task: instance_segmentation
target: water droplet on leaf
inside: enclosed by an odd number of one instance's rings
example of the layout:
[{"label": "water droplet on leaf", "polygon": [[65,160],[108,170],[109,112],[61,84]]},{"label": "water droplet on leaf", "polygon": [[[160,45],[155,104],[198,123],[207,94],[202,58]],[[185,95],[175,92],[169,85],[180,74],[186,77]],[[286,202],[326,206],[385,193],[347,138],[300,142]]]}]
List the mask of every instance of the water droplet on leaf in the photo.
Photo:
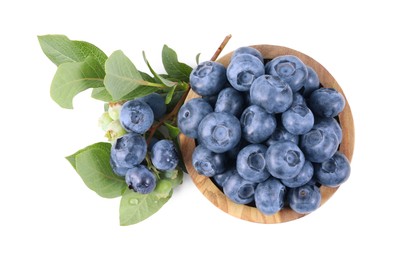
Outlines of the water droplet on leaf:
[{"label": "water droplet on leaf", "polygon": [[129,200],[129,204],[133,205],[137,205],[139,202],[139,200],[134,198],[133,198]]}]

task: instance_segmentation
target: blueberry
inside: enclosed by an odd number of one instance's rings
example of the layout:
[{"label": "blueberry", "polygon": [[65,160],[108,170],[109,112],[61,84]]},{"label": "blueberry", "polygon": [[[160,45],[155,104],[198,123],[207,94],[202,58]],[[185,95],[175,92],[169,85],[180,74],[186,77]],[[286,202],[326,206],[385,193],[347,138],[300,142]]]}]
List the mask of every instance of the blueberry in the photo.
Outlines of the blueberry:
[{"label": "blueberry", "polygon": [[259,211],[266,215],[272,215],[276,213],[282,209],[284,205],[284,200],[286,191],[286,187],[276,178],[271,177],[263,182],[259,183],[255,191],[255,204]]},{"label": "blueberry", "polygon": [[267,170],[266,166],[265,155],[267,148],[266,146],[259,144],[251,144],[241,149],[237,157],[236,165],[237,171],[241,177],[249,181],[256,182],[261,182],[266,180],[270,175],[270,174]]},{"label": "blueberry", "polygon": [[273,115],[268,113],[262,108],[256,105],[251,105],[244,110],[241,116],[240,121],[242,128],[242,135],[244,139],[251,143],[260,143],[268,139],[274,131],[277,125],[276,119]]},{"label": "blueberry", "polygon": [[143,101],[137,99],[135,100],[127,101],[122,107],[120,113],[120,122],[124,129],[128,132],[132,132],[142,134],[146,132],[150,128],[153,123],[154,119],[154,115],[153,111],[147,103]]},{"label": "blueberry", "polygon": [[303,94],[306,98],[307,97],[315,90],[319,88],[320,83],[319,78],[317,74],[314,69],[308,66],[307,67],[307,77],[304,83],[304,87]]},{"label": "blueberry", "polygon": [[291,106],[293,99],[293,94],[291,89],[289,85],[278,77],[269,75],[262,75],[254,81],[250,89],[250,98],[252,104],[258,105],[265,109],[269,113],[281,113],[287,110]]},{"label": "blueberry", "polygon": [[264,63],[264,59],[262,54],[256,49],[255,48],[246,46],[247,47],[241,47],[235,50],[232,55],[231,60],[240,55],[245,54],[249,54],[254,56],[259,59],[262,63]]},{"label": "blueberry", "polygon": [[321,194],[319,188],[316,186],[307,184],[302,186],[288,190],[288,194],[289,206],[296,212],[302,214],[307,214],[315,210],[320,206],[321,200]]},{"label": "blueberry", "polygon": [[281,118],[282,122],[282,124],[287,131],[295,135],[301,135],[306,133],[310,131],[312,128],[314,124],[314,116],[311,110],[304,104],[305,105],[295,105],[291,106],[288,110],[283,113]]},{"label": "blueberry", "polygon": [[299,137],[298,135],[294,135],[286,130],[284,127],[280,126],[275,129],[275,130],[266,142],[267,145],[269,146],[277,142],[283,141],[287,140],[292,142],[296,144],[297,145],[299,141]]},{"label": "blueberry", "polygon": [[222,188],[227,180],[233,175],[237,174],[236,168],[232,168],[222,173],[214,175],[213,178],[215,182],[218,186]]},{"label": "blueberry", "polygon": [[262,62],[256,57],[252,55],[248,54],[242,54],[238,55],[232,59],[227,69],[227,76],[228,80],[232,86],[236,89],[240,91],[248,91],[250,88],[254,80],[265,73],[264,66]]},{"label": "blueberry", "polygon": [[338,151],[333,155],[333,157],[326,161],[319,164],[315,164],[315,174],[317,181],[323,185],[330,187],[337,187],[343,183],[349,178],[351,169],[350,168],[350,164],[348,160],[345,155]]},{"label": "blueberry", "polygon": [[217,99],[215,106],[215,112],[226,112],[234,115],[238,118],[240,116],[244,108],[244,97],[242,93],[238,91],[231,87],[221,90],[220,92]]},{"label": "blueberry", "polygon": [[204,117],[213,111],[213,109],[204,99],[200,98],[194,98],[183,104],[178,113],[177,122],[178,126],[182,133],[189,137],[196,139],[198,136],[198,128],[199,124]]},{"label": "blueberry", "polygon": [[312,92],[308,100],[309,107],[313,112],[316,115],[323,117],[334,117],[338,115],[344,109],[345,105],[345,100],[343,95],[339,92],[333,88],[321,88]]},{"label": "blueberry", "polygon": [[305,157],[310,161],[316,163],[321,163],[327,160],[332,157],[337,150],[339,145],[339,141],[336,135],[323,128],[318,129],[314,129],[305,134],[301,136],[300,141],[300,147],[304,153]]},{"label": "blueberry", "polygon": [[239,120],[233,115],[225,112],[214,112],[207,115],[200,123],[198,127],[198,141],[212,151],[218,153],[222,153],[228,151],[233,148],[239,143],[241,136],[241,129]]},{"label": "blueberry", "polygon": [[152,164],[159,170],[165,171],[169,171],[174,170],[177,166],[179,162],[179,158],[178,153],[175,146],[173,142],[169,140],[159,140],[153,147],[151,151],[151,156]]},{"label": "blueberry", "polygon": [[136,192],[143,194],[147,194],[151,192],[155,189],[156,185],[156,178],[154,174],[145,167],[147,166],[142,165],[138,165],[128,170],[125,176],[125,179],[127,184],[129,188],[134,190]]},{"label": "blueberry", "polygon": [[269,75],[277,76],[286,82],[292,88],[293,92],[300,90],[302,86],[303,86],[308,74],[306,65],[297,57],[292,55],[283,55],[275,58],[271,61],[265,74],[271,74]]},{"label": "blueberry", "polygon": [[129,133],[119,138],[118,138],[112,146],[111,151],[111,159],[113,164],[118,168],[131,168],[136,165],[140,164],[144,159],[146,155],[147,151],[147,145],[145,139],[141,135],[134,133]]},{"label": "blueberry", "polygon": [[243,179],[239,174],[235,172],[233,175],[228,178],[224,184],[223,189],[225,195],[230,199],[235,202],[239,204],[246,204],[251,203],[254,199],[254,193],[256,185],[256,183]]},{"label": "blueberry", "polygon": [[314,173],[314,169],[312,164],[311,162],[306,160],[299,174],[292,178],[288,179],[282,179],[281,182],[286,186],[290,188],[292,188],[299,187],[308,183],[312,178]]},{"label": "blueberry", "polygon": [[153,93],[140,98],[138,99],[141,100],[145,102],[149,105],[153,112],[155,121],[156,120],[159,120],[166,112],[166,106],[165,102],[164,97],[157,93]]},{"label": "blueberry", "polygon": [[294,177],[299,174],[305,162],[305,158],[303,153],[297,145],[290,141],[285,141],[281,142],[278,142],[268,147],[267,151],[265,155],[268,170],[272,176],[281,179],[289,179]]},{"label": "blueberry", "polygon": [[223,89],[225,85],[226,81],[226,68],[221,64],[217,62],[211,61],[206,61],[201,63],[196,67],[192,71],[190,75],[190,84],[193,91],[202,96],[211,96],[219,93],[221,89]]},{"label": "blueberry", "polygon": [[342,130],[340,125],[335,118],[328,118],[316,117],[315,119],[315,123],[313,127],[313,129],[324,129],[328,132],[335,134],[337,137],[340,144],[342,141]]},{"label": "blueberry", "polygon": [[111,156],[110,160],[110,164],[112,169],[114,173],[121,177],[123,177],[127,174],[125,173],[130,169],[127,167],[122,167],[118,165],[118,164],[114,162],[113,158]]},{"label": "blueberry", "polygon": [[202,145],[198,145],[194,150],[192,156],[192,164],[196,171],[204,176],[211,177],[217,174],[223,173],[225,171],[227,162],[225,154],[218,154],[211,151]]}]

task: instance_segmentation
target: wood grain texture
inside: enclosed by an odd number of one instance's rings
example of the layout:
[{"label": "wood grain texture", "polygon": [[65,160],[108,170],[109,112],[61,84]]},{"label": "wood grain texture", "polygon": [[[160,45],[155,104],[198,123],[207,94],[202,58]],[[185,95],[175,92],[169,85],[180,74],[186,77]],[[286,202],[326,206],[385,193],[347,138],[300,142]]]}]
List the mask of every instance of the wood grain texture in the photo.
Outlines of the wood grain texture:
[{"label": "wood grain texture", "polygon": [[[192,165],[192,154],[195,147],[195,140],[180,134],[180,146],[182,154],[187,170],[193,181],[202,194],[221,210],[237,218],[253,222],[270,224],[286,222],[297,219],[304,216],[304,214],[299,214],[288,208],[285,208],[276,214],[269,216],[262,214],[257,208],[248,206],[236,204],[227,198],[219,188],[212,182],[210,178],[198,174]],[[336,89],[346,97],[342,89],[330,73],[320,64],[309,56],[297,51],[286,47],[271,45],[253,45],[253,47],[259,50],[263,55],[265,59],[270,59],[282,55],[294,55],[298,57],[307,65],[313,68],[317,73],[323,87],[331,87]],[[343,139],[339,149],[351,161],[353,156],[355,136],[354,123],[350,107],[346,99],[346,105],[343,111],[339,116],[339,120],[343,131]],[[322,199],[321,206],[336,192],[338,188],[331,188],[323,186],[321,188]],[[219,59],[218,62],[222,63],[224,66],[228,66],[232,52]],[[199,96],[191,90],[186,99],[186,101]]]}]

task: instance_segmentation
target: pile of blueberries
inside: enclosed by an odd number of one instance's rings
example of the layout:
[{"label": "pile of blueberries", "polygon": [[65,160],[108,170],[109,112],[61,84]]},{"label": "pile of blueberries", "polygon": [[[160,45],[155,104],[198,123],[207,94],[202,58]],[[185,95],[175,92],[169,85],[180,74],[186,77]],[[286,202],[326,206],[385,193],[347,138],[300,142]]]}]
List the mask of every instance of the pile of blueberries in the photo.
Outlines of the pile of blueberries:
[{"label": "pile of blueberries", "polygon": [[169,171],[173,170],[177,167],[179,160],[179,156],[173,141],[164,139],[160,140],[154,138],[148,146],[144,134],[150,129],[153,124],[154,120],[158,120],[166,113],[166,105],[163,97],[157,93],[153,93],[144,97],[128,101],[122,105],[120,112],[120,123],[127,133],[116,139],[111,149],[110,159],[110,163],[114,172],[118,175],[125,178],[128,187],[136,192],[143,194],[147,194],[153,191],[157,184],[157,175],[148,166],[146,158],[150,158],[152,165],[159,171]]},{"label": "pile of blueberries", "polygon": [[234,51],[227,69],[219,62],[209,61],[200,63],[190,74],[190,84],[194,92],[201,96],[190,100],[181,107],[178,114],[178,128],[187,136],[196,139],[197,144],[192,156],[192,163],[197,172],[211,178],[227,197],[236,203],[256,206],[265,215],[275,214],[286,206],[301,214],[307,214],[317,209],[321,202],[320,186],[337,187],[347,180],[350,174],[350,165],[348,159],[338,149],[342,139],[342,130],[336,116],[344,109],[345,100],[342,94],[332,88],[325,88],[320,85],[318,76],[314,69],[304,64],[298,57],[291,55],[279,56],[271,60],[265,60],[259,51],[251,47],[242,47]]}]

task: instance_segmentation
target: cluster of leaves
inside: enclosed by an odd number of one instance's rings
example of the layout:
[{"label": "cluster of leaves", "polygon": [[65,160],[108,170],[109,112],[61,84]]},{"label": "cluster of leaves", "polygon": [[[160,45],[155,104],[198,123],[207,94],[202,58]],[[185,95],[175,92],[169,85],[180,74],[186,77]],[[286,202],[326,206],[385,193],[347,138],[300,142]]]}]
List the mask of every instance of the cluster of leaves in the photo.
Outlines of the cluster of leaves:
[{"label": "cluster of leaves", "polygon": [[[175,140],[179,132],[174,119],[175,113],[182,101],[189,88],[188,81],[192,68],[184,63],[179,62],[175,51],[164,44],[162,51],[162,61],[167,74],[159,74],[154,71],[143,52],[143,57],[151,74],[139,71],[127,56],[120,50],[113,52],[109,57],[101,50],[89,42],[69,40],[65,35],[46,35],[37,37],[42,49],[46,56],[58,67],[51,84],[50,91],[52,99],[63,108],[73,109],[73,98],[79,93],[88,89],[92,88],[92,98],[109,103],[119,103],[147,95],[156,92],[165,96],[165,102],[169,110],[168,114],[151,128],[158,131],[150,131],[149,139],[155,134],[160,138],[169,138]],[[113,171],[110,164],[110,143],[100,142],[86,147],[67,157],[68,160],[87,186],[101,196],[107,198],[113,198],[121,196],[120,209],[120,225],[128,225],[138,223],[158,211],[170,198],[174,188],[182,183],[183,171],[179,168],[171,172],[159,172],[148,162],[148,167],[153,170],[159,179],[156,189],[151,194],[142,195],[128,189],[124,179],[116,175]],[[170,184],[170,190],[164,188]]]}]

